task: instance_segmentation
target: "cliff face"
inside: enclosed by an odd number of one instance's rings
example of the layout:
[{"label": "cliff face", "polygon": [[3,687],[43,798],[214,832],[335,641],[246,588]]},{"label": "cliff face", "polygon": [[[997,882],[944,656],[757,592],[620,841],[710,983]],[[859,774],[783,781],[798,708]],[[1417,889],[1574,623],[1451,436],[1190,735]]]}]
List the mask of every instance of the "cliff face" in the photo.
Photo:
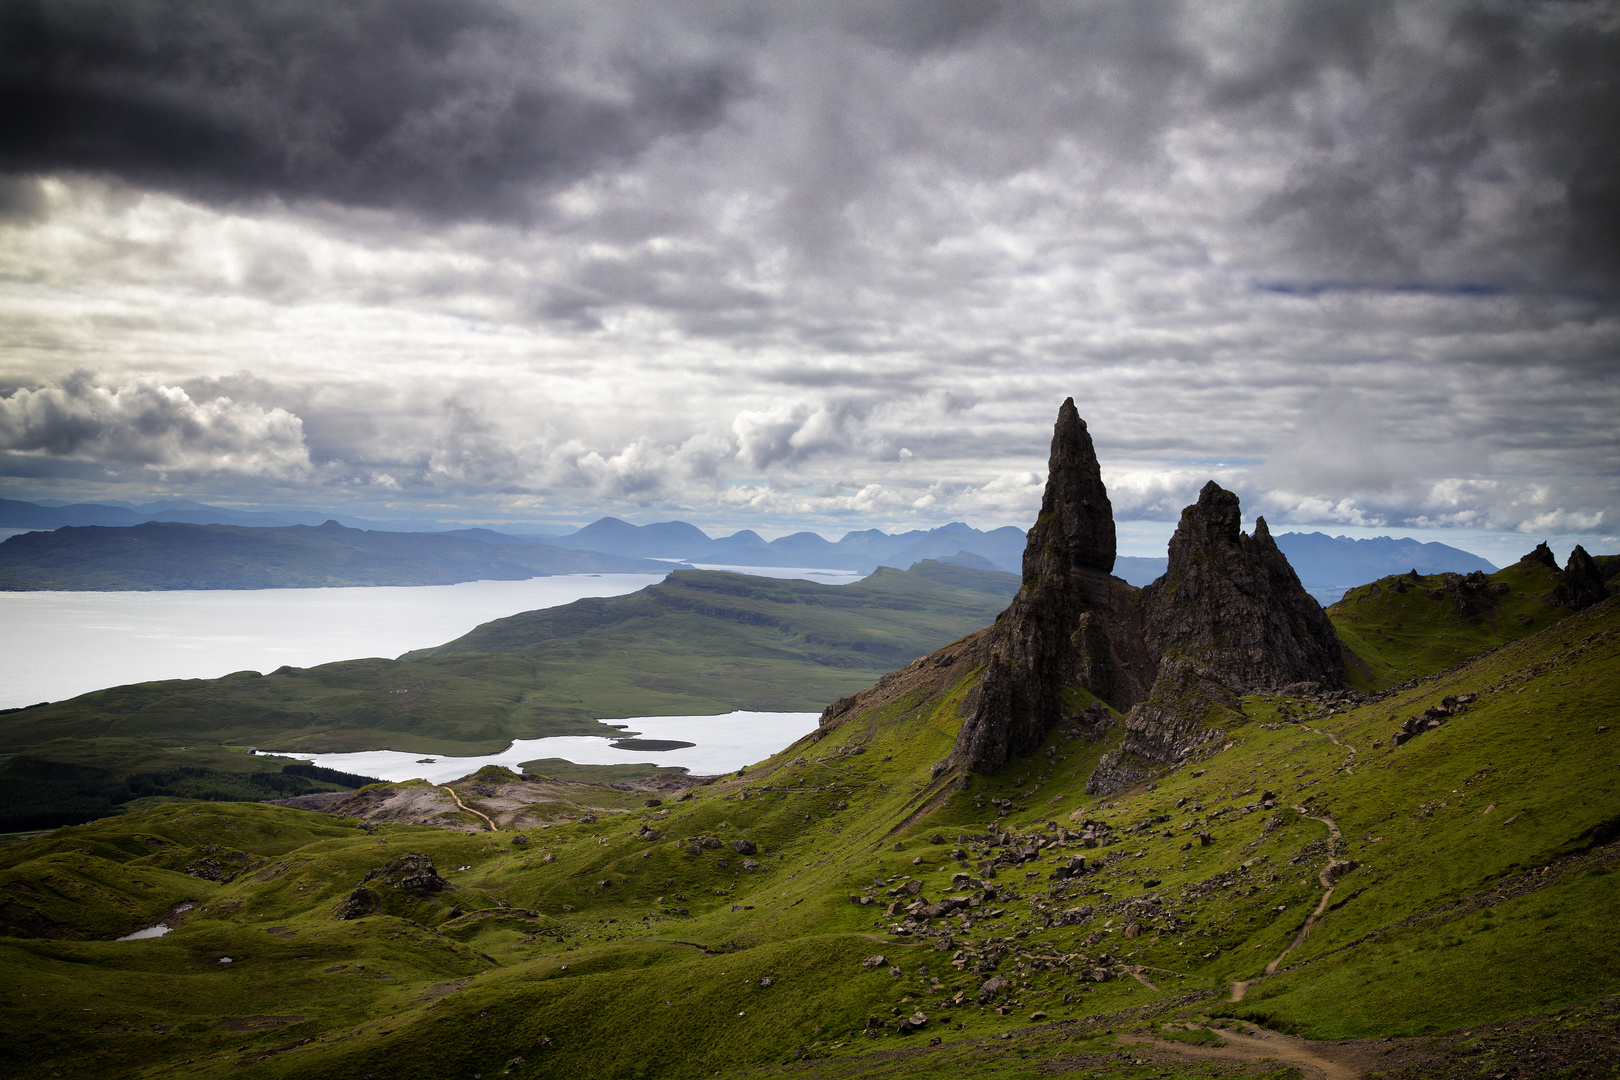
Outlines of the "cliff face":
[{"label": "cliff face", "polygon": [[[1609,592],[1602,570],[1582,546],[1578,545],[1573,548],[1560,577],[1559,583],[1545,598],[1551,603],[1579,610],[1606,599]],[[1536,552],[1545,548],[1544,543]],[[1526,559],[1533,557],[1527,554]]]},{"label": "cliff face", "polygon": [[992,629],[990,652],[976,705],[961,729],[952,757],[973,771],[997,770],[1009,757],[1034,751],[1062,714],[1062,690],[1067,685],[1080,685],[1122,709],[1140,699],[1150,670],[1132,586],[1110,576],[1116,553],[1112,512],[1090,435],[1071,398],[1060,409],[1051,447],[1048,481],[1039,516],[1028,535],[1022,588]]}]

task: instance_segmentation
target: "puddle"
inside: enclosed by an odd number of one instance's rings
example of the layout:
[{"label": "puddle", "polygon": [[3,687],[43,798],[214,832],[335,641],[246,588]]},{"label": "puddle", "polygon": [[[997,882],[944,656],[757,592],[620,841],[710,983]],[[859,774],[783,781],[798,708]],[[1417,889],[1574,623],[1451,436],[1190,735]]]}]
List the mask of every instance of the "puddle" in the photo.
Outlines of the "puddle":
[{"label": "puddle", "polygon": [[[165,921],[158,924],[138,930],[130,934],[114,939],[118,941],[125,941],[142,940],[162,937],[171,932],[175,927],[168,925]],[[194,909],[195,904],[188,902],[177,905],[163,918],[178,922],[183,920],[185,914]]]}]

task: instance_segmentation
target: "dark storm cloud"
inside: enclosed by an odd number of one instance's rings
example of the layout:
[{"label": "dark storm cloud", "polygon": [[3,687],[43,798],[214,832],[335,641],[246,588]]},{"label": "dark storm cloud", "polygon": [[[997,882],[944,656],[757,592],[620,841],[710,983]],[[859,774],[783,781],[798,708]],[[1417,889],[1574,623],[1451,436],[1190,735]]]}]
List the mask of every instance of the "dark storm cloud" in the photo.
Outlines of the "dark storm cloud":
[{"label": "dark storm cloud", "polygon": [[[1437,247],[1461,256],[1443,271],[1466,275],[1462,264],[1519,277],[1608,276],[1620,264],[1620,45],[1612,7],[1598,4],[1421,4],[1303,4],[1240,73],[1211,81],[1210,102],[1216,109],[1297,126],[1307,139],[1306,150],[1256,217],[1263,222],[1291,222],[1295,247],[1313,266],[1348,274],[1421,275]],[[1504,206],[1488,208],[1481,196],[1493,190]],[[1337,102],[1323,93],[1336,84]]]},{"label": "dark storm cloud", "polygon": [[662,135],[699,129],[716,122],[735,87],[730,71],[709,61],[646,54],[618,41],[607,55],[588,55],[574,13],[482,0],[300,0],[213,5],[176,0],[6,0],[0,11],[0,163],[11,173],[86,170],[202,197],[321,198],[352,205],[406,208],[446,217],[522,215],[531,192],[630,158]]},{"label": "dark storm cloud", "polygon": [[[1249,213],[1262,248],[1248,254],[1276,271],[1278,252],[1303,280],[1456,278],[1466,265],[1489,279],[1590,278],[1620,269],[1620,30],[1597,4],[1314,2],[1237,6],[1164,3],[1044,5],[1023,0],[904,0],[822,3],[521,4],[499,0],[248,0],[223,6],[160,0],[6,0],[0,7],[0,166],[12,173],[87,170],[202,197],[273,196],[422,211],[440,219],[527,217],[537,196],[584,177],[621,171],[661,138],[710,132],[753,98],[768,117],[715,162],[754,167],[708,174],[702,187],[768,197],[783,239],[825,273],[862,271],[850,254],[888,224],[913,222],[928,205],[905,207],[903,172],[925,166],[936,189],[953,177],[988,181],[1050,166],[1062,148],[1078,148],[1069,177],[1103,213],[1112,187],[1161,182],[1170,168],[1169,136],[1209,123],[1255,143],[1251,164],[1264,166],[1267,149],[1286,158]],[[627,222],[621,210],[595,219],[592,231],[702,232],[689,208]],[[613,301],[584,284],[539,305],[571,319]],[[632,280],[625,303],[642,303],[645,285]]]}]

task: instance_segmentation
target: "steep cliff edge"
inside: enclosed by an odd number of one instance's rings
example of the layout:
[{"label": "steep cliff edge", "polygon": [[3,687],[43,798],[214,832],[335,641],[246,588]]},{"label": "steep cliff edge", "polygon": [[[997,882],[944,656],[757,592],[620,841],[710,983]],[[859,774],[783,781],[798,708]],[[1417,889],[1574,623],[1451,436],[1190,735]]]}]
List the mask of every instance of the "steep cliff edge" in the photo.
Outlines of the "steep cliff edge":
[{"label": "steep cliff edge", "polygon": [[952,755],[955,762],[974,772],[994,772],[1010,757],[1033,752],[1062,716],[1062,688],[1079,685],[1121,709],[1141,699],[1152,666],[1145,649],[1135,588],[1109,575],[1117,553],[1112,511],[1089,432],[1070,397],[1060,409],[1051,446],[1048,480],[1038,519],[1028,533],[1022,588],[992,629],[989,654],[975,706],[962,727]]}]

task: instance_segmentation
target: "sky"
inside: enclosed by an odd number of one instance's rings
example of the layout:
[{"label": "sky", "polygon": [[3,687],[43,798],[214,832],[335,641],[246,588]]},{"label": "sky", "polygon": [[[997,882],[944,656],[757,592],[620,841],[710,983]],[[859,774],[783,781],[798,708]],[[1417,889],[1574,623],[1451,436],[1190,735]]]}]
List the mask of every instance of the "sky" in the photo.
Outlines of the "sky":
[{"label": "sky", "polygon": [[313,507],[368,516],[547,525],[686,519],[713,532],[1028,525],[1037,510],[1056,407],[1072,394],[1097,446],[1116,515],[1158,550],[1181,509],[1213,478],[1278,531],[1413,535],[1471,546],[1620,549],[1620,3],[1054,3],[1019,0],[867,0],[547,3],[512,0],[0,0],[0,497],[143,501],[175,497],[246,508]]}]

